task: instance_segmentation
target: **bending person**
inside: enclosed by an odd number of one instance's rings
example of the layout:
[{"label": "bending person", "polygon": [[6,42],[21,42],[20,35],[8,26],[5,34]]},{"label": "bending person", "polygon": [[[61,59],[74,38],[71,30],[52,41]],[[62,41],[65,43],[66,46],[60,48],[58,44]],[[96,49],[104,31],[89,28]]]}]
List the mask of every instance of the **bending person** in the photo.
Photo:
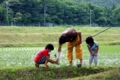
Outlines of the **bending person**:
[{"label": "bending person", "polygon": [[77,31],[71,28],[70,28],[66,30],[61,34],[60,38],[59,36],[59,40],[58,53],[60,53],[61,52],[62,46],[64,43],[67,43],[67,56],[70,66],[74,65],[73,64],[72,59],[73,61],[73,49],[75,46],[76,54],[76,58],[79,59],[80,63],[76,65],[79,67],[81,67],[82,63],[82,46],[81,45],[82,41],[81,32],[77,32]]}]

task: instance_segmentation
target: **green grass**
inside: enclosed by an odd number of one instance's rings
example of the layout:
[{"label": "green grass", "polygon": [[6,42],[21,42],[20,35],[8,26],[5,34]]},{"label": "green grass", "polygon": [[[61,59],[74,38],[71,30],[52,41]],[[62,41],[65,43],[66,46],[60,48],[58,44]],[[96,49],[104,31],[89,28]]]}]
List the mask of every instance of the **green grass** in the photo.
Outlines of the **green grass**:
[{"label": "green grass", "polygon": [[11,67],[9,68],[0,68],[0,80],[49,80],[47,79],[52,80],[116,80],[120,79],[120,74],[116,74],[119,73],[120,73],[119,71],[120,71],[119,69],[110,67],[100,67],[97,69],[89,69],[85,67],[80,68],[74,67],[67,67],[53,68],[47,69],[42,67],[38,69],[39,68],[29,67],[17,67],[11,68]]},{"label": "green grass", "polygon": [[[43,47],[44,46],[48,43],[54,43],[52,44],[56,45],[59,43],[57,42],[59,37],[62,32],[68,28],[69,27],[0,27],[0,47],[16,47],[20,46],[22,47],[31,46],[29,47],[41,46]],[[106,45],[119,45],[120,43],[120,35],[119,37],[120,28],[111,28],[106,31],[94,37],[95,39],[95,40],[99,42],[99,44]],[[101,31],[105,30],[108,27],[102,27],[104,28],[98,27],[71,27],[77,30],[78,31],[82,32],[82,40],[84,41],[86,37],[90,35],[94,35],[100,32]]]},{"label": "green grass", "polygon": [[[119,80],[120,78],[120,69],[116,68],[114,68],[110,67],[109,70],[98,73],[92,74],[86,76],[78,77],[70,79],[66,79],[69,80]],[[105,69],[105,68],[104,67],[104,69]],[[100,70],[101,70],[101,69],[100,68]],[[91,71],[92,73],[92,70]],[[88,70],[88,72],[89,72],[89,71]]]},{"label": "green grass", "polygon": [[[83,45],[83,64],[82,68],[77,68],[76,65],[79,62],[74,58],[74,66],[72,67],[68,67],[68,60],[67,62],[65,51],[66,49],[65,44],[62,50],[63,54],[60,61],[60,65],[48,64],[52,67],[53,66],[54,68],[47,69],[42,67],[38,68],[34,68],[33,58],[37,51],[43,48],[48,43],[53,43],[55,47],[55,50],[51,52],[51,58],[55,60],[54,56],[57,52],[58,42],[57,42],[60,35],[64,30],[68,28],[68,27],[20,27],[0,27],[0,75],[0,80],[120,80],[120,70],[119,68],[120,64],[119,59],[120,61],[120,51],[119,47],[120,43],[120,35],[119,37],[120,28],[111,28],[108,30],[94,37],[94,38],[99,44],[100,49],[99,52],[99,64],[97,69],[93,69],[95,68],[88,69],[88,63],[89,53],[86,46],[85,42],[83,42],[82,47]],[[107,28],[107,27],[102,28],[100,27],[81,27],[77,26],[79,27],[71,27],[77,30],[82,32],[82,40],[84,41],[87,36],[92,35],[94,35]]]}]

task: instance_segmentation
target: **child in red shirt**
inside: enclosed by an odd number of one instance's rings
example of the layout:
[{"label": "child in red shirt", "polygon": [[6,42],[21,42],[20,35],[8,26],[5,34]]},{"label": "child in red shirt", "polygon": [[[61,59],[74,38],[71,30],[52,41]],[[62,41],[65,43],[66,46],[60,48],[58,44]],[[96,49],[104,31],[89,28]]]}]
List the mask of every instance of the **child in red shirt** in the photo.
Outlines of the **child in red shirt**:
[{"label": "child in red shirt", "polygon": [[53,49],[54,51],[54,46],[51,44],[47,44],[45,48],[44,49],[39,51],[40,52],[37,52],[36,56],[34,58],[35,66],[38,67],[39,67],[40,64],[44,64],[46,68],[50,68],[49,67],[47,64],[48,62],[58,64],[58,60],[54,61],[55,60],[50,59],[50,56],[49,51],[50,53]]}]

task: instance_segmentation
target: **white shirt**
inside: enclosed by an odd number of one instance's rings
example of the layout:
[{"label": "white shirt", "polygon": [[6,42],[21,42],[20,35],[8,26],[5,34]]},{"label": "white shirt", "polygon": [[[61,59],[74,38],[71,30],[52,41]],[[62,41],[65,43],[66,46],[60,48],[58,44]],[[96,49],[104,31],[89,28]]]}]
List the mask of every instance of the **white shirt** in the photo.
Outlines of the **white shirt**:
[{"label": "white shirt", "polygon": [[94,54],[94,53],[97,49],[98,43],[95,41],[93,45],[93,46],[86,45],[90,48],[90,49],[93,54]]}]

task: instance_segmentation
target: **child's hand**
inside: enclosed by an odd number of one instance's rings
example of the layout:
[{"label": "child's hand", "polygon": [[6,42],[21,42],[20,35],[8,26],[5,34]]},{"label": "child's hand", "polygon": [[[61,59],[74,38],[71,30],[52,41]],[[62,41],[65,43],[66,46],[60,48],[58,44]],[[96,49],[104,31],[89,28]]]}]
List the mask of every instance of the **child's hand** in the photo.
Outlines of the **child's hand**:
[{"label": "child's hand", "polygon": [[57,58],[57,55],[55,53],[54,57]]},{"label": "child's hand", "polygon": [[97,56],[97,54],[94,54],[94,56]]},{"label": "child's hand", "polygon": [[94,56],[94,54],[91,54],[91,56]]},{"label": "child's hand", "polygon": [[60,60],[56,59],[55,64],[59,64],[58,61]]},{"label": "child's hand", "polygon": [[46,68],[49,68],[49,66],[47,65],[43,66]]},{"label": "child's hand", "polygon": [[93,56],[97,56],[97,53],[93,53]]}]

